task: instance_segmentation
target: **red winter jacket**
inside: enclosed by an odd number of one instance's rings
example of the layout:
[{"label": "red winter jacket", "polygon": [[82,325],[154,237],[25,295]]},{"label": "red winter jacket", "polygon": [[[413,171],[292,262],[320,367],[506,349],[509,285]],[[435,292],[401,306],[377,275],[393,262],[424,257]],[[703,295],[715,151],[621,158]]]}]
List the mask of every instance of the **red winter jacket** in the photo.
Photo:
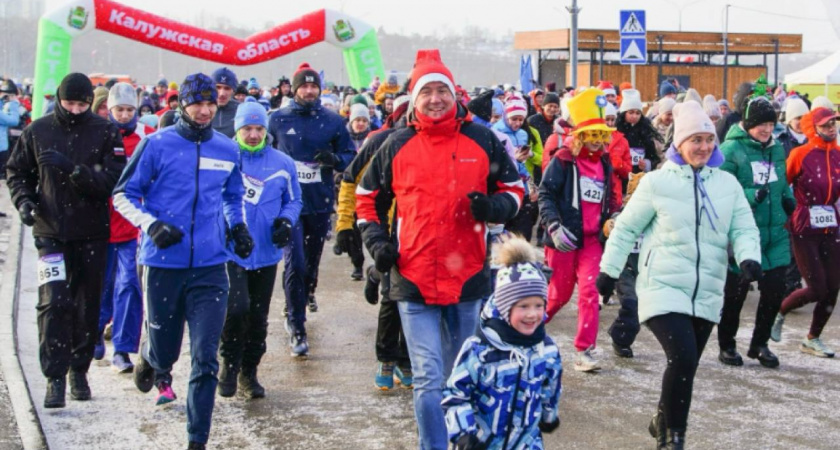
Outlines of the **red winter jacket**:
[{"label": "red winter jacket", "polygon": [[628,180],[630,174],[632,170],[632,159],[630,153],[630,147],[627,140],[622,133],[618,131],[613,131],[612,138],[608,150],[614,173],[622,180]]},{"label": "red winter jacket", "polygon": [[[384,142],[372,160],[356,191],[356,212],[365,243],[373,255],[388,241],[396,244],[399,256],[390,276],[390,298],[424,303],[430,305],[447,305],[489,297],[491,284],[486,241],[486,223],[476,221],[471,213],[468,193],[476,191],[488,194],[491,204],[489,222],[504,223],[515,216],[524,196],[524,188],[516,168],[502,145],[490,129],[466,120],[466,110],[458,104],[456,114],[447,120],[434,124],[411,117],[407,127],[396,131]],[[396,204],[393,236],[387,233],[388,213],[393,200]]]},{"label": "red winter jacket", "polygon": [[[114,209],[112,202],[113,197],[109,199],[110,221],[110,232],[109,243],[121,243],[137,239],[139,230]],[[134,132],[127,136],[123,135],[123,141],[126,159],[130,158],[140,141],[147,136],[154,133],[154,129],[139,123],[138,126]]]},{"label": "red winter jacket", "polygon": [[835,141],[826,142],[817,134],[812,115],[808,113],[802,117],[801,122],[802,129],[808,140],[805,144],[792,150],[787,160],[786,170],[788,182],[792,185],[797,205],[789,223],[789,229],[794,234],[812,234],[837,233],[837,227],[820,228],[811,226],[811,207],[821,205],[835,207],[835,218],[840,224],[840,217],[837,213],[835,205],[840,197],[840,148]]}]

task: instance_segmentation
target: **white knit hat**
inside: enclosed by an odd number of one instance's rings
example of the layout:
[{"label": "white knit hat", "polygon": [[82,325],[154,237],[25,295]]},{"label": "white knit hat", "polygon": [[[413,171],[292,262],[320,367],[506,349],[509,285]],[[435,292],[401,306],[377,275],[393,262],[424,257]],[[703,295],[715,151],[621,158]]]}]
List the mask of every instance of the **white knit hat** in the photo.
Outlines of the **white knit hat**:
[{"label": "white knit hat", "polygon": [[715,117],[719,118],[723,117],[720,108],[720,107],[713,95],[707,94],[703,99],[703,106],[705,113],[711,118]]},{"label": "white knit hat", "polygon": [[109,110],[114,107],[119,105],[130,106],[137,108],[138,100],[137,94],[134,87],[131,84],[123,82],[118,82],[112,86],[108,93],[107,103],[107,107]]},{"label": "white knit hat", "polygon": [[674,146],[678,148],[682,143],[693,135],[702,133],[715,135],[715,128],[709,117],[700,105],[700,104],[694,101],[679,103],[674,108],[674,135],[673,142]]},{"label": "white knit hat", "polygon": [[683,102],[694,101],[702,106],[704,100],[700,96],[699,92],[696,89],[690,88],[686,91]]},{"label": "white knit hat", "polygon": [[608,102],[605,108],[604,109],[604,117],[611,116],[617,116],[618,113],[617,110],[613,104]]},{"label": "white knit hat", "polygon": [[658,114],[664,114],[668,112],[672,112],[676,102],[673,98],[669,97],[664,97],[657,102],[659,106],[658,107]]},{"label": "white knit hat", "polygon": [[785,113],[785,124],[789,125],[792,120],[801,117],[809,112],[807,105],[801,98],[790,98],[786,100]]},{"label": "white knit hat", "polygon": [[835,111],[835,106],[831,100],[824,96],[818,96],[812,100],[811,111],[819,107],[827,108],[832,111]]},{"label": "white knit hat", "polygon": [[351,122],[357,118],[366,118],[369,122],[370,118],[369,107],[359,103],[358,103],[351,106],[349,120]]},{"label": "white knit hat", "polygon": [[626,89],[621,91],[622,98],[622,102],[620,106],[619,112],[625,112],[631,110],[637,110],[641,111],[643,108],[643,104],[641,100],[641,96],[639,91],[635,89]]}]

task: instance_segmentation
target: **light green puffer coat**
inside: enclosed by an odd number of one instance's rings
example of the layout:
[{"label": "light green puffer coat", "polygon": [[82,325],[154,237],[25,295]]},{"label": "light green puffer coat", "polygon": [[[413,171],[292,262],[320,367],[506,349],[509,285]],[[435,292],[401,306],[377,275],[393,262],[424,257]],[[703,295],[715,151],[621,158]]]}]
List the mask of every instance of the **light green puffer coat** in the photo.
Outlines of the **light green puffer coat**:
[{"label": "light green puffer coat", "polygon": [[637,238],[644,233],[639,262],[639,273],[636,284],[640,321],[644,322],[653,317],[673,312],[698,317],[715,323],[719,322],[722,307],[728,257],[727,248],[731,241],[737,263],[747,260],[761,261],[760,238],[751,209],[736,178],[731,174],[716,168],[704,167],[696,174],[689,165],[679,165],[669,159],[661,169],[646,175],[619,217],[607,243],[601,262],[601,271],[617,279]]}]

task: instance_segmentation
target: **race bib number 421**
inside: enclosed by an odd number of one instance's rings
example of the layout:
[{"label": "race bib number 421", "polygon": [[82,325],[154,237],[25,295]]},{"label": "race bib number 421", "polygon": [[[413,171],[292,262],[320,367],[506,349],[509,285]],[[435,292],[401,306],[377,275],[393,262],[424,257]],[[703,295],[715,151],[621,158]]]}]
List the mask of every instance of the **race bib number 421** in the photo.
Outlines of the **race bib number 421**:
[{"label": "race bib number 421", "polygon": [[66,276],[65,263],[63,253],[45,255],[40,257],[37,264],[38,280],[39,286],[54,281],[62,281],[66,280]]},{"label": "race bib number 421", "polygon": [[593,203],[599,203],[602,201],[604,193],[604,182],[593,179],[585,176],[580,178],[581,192],[581,197],[583,201]]}]

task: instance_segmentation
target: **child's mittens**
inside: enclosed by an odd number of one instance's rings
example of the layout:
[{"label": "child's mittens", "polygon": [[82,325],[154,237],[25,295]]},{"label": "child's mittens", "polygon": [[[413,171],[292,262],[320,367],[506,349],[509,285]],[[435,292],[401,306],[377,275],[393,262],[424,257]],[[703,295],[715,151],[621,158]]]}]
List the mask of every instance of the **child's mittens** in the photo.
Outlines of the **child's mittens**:
[{"label": "child's mittens", "polygon": [[560,419],[558,415],[552,422],[542,422],[544,421],[539,422],[538,426],[541,432],[544,433],[549,434],[558,428],[560,424]]},{"label": "child's mittens", "polygon": [[[475,435],[471,434],[463,434],[458,440],[455,445],[455,450],[477,450],[481,448],[481,442]],[[539,425],[541,428],[542,424]]]}]

